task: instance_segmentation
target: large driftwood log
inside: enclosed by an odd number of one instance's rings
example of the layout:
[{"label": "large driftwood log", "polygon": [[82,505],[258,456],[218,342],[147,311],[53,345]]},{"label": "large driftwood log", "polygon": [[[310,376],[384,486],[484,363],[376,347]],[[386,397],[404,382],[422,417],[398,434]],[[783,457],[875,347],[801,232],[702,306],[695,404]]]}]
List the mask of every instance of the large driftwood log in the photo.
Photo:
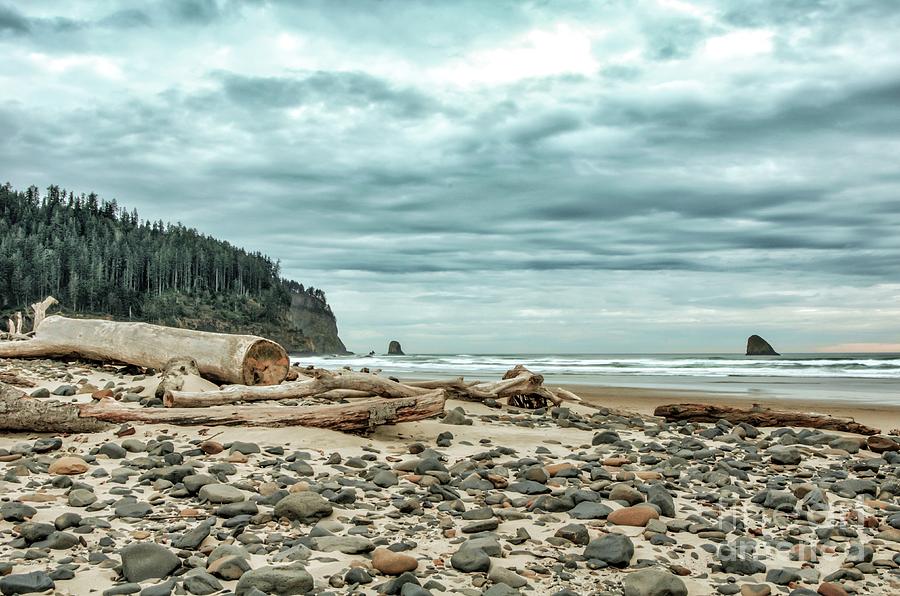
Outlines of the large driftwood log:
[{"label": "large driftwood log", "polygon": [[0,430],[15,431],[67,433],[100,432],[122,423],[164,424],[194,426],[248,426],[271,427],[300,426],[322,428],[347,432],[366,432],[380,425],[420,420],[433,417],[443,412],[446,395],[441,389],[417,396],[395,399],[369,399],[346,404],[304,407],[260,406],[219,406],[206,408],[202,410],[181,408],[157,409],[127,406],[110,399],[103,399],[95,403],[75,404],[31,398],[14,388],[0,384]]},{"label": "large driftwood log", "polygon": [[44,319],[32,340],[0,344],[0,357],[79,357],[91,360],[123,362],[145,367],[163,368],[171,358],[193,358],[203,376],[217,381],[250,385],[273,385],[281,382],[287,374],[290,360],[284,349],[276,343],[256,336],[213,333],[139,323],[84,319],[72,319],[54,315]]},{"label": "large driftwood log", "polygon": [[869,435],[879,434],[881,430],[858,423],[853,420],[798,412],[779,411],[756,407],[745,409],[726,406],[688,403],[661,405],[655,409],[654,414],[669,421],[716,422],[723,419],[733,423],[745,423],[760,427],[805,427]]},{"label": "large driftwood log", "polygon": [[47,310],[54,305],[58,304],[58,301],[52,296],[47,296],[44,300],[32,304],[31,307],[34,313],[33,317],[32,330],[36,330],[44,319],[46,318]]},{"label": "large driftwood log", "polygon": [[193,392],[172,390],[165,393],[163,400],[166,407],[207,407],[234,403],[317,397],[338,399],[376,395],[382,397],[397,398],[421,395],[437,389],[445,390],[450,398],[466,400],[506,399],[510,405],[525,407],[540,407],[550,403],[558,404],[564,401],[577,400],[577,396],[566,391],[552,391],[542,386],[543,377],[520,366],[509,371],[503,380],[489,383],[467,382],[461,378],[443,381],[423,381],[406,384],[371,373],[345,370],[333,371],[318,369],[302,371],[311,376],[298,376],[298,380],[267,387],[252,387],[244,385],[235,385],[224,387],[217,391]]},{"label": "large driftwood log", "polygon": [[316,377],[265,387],[252,387],[245,385],[231,385],[216,391],[197,392],[167,391],[163,399],[166,407],[181,407],[192,408],[213,406],[241,402],[263,401],[311,397],[337,390],[350,390],[392,398],[411,397],[426,394],[434,390],[422,388],[409,387],[378,375],[345,371],[331,372],[317,369]]}]

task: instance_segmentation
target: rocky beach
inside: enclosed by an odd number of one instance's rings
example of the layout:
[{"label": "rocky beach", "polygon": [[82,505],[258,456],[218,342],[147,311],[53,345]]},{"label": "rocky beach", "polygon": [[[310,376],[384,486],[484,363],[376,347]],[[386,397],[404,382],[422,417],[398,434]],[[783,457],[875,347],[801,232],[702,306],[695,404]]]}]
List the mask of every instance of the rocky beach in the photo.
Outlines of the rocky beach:
[{"label": "rocky beach", "polygon": [[[746,424],[666,422],[645,413],[633,413],[589,399],[582,403],[529,410],[491,404],[448,401],[443,418],[381,426],[366,436],[312,428],[178,427],[143,423],[89,435],[5,434],[0,438],[0,593],[5,594],[295,594],[559,594],[623,594],[634,596],[729,594],[891,594],[900,592],[900,446],[895,438],[796,428],[756,428]],[[0,360],[0,371],[7,380],[30,381],[34,399],[87,402],[99,391],[148,409],[163,405],[154,394],[159,377],[126,368],[70,361]]]}]

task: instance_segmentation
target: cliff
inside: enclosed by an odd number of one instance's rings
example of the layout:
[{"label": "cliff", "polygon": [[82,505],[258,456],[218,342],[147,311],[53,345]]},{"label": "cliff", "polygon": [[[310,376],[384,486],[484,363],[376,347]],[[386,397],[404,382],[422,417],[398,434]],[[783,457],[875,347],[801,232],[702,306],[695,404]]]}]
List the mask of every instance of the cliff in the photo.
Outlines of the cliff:
[{"label": "cliff", "polygon": [[302,344],[293,343],[283,344],[289,352],[324,353],[346,354],[347,349],[339,337],[335,316],[327,304],[305,293],[292,293],[289,317],[294,329],[300,331],[303,337]]}]

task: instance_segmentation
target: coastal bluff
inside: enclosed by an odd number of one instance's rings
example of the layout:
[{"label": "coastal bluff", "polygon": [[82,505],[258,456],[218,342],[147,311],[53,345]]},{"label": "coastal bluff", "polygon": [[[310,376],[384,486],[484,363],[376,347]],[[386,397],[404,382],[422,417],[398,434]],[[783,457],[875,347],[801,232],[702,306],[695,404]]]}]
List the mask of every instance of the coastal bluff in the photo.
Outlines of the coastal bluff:
[{"label": "coastal bluff", "polygon": [[772,346],[764,339],[758,335],[753,334],[749,337],[747,341],[746,355],[751,356],[779,356],[780,354],[774,350]]}]

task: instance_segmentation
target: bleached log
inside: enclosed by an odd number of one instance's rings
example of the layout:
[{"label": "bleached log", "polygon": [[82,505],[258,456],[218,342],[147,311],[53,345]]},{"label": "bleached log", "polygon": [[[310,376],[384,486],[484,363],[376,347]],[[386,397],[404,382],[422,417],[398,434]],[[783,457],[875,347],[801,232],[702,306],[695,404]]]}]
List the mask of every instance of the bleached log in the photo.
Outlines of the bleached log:
[{"label": "bleached log", "polygon": [[725,420],[734,424],[743,422],[757,427],[804,427],[847,432],[866,435],[873,435],[881,433],[879,429],[860,424],[851,419],[826,416],[801,412],[778,411],[765,408],[754,407],[747,409],[715,405],[686,403],[661,405],[655,409],[654,415],[664,418],[668,421],[715,422]]},{"label": "bleached log", "polygon": [[142,323],[84,319],[72,319],[54,315],[44,319],[32,340],[0,344],[0,357],[14,358],[31,357],[78,357],[90,360],[122,362],[144,367],[161,368],[172,358],[193,358],[203,376],[216,381],[249,385],[270,385],[280,383],[286,376],[289,366],[289,359],[285,350],[275,342],[255,336],[214,333],[166,327]]},{"label": "bleached log", "polygon": [[233,385],[224,387],[217,391],[197,392],[170,391],[165,394],[163,400],[166,407],[179,407],[192,408],[213,406],[241,402],[265,401],[313,397],[335,390],[350,390],[392,398],[409,397],[427,394],[431,390],[407,386],[377,375],[347,371],[332,372],[319,370],[317,378],[306,379],[264,387],[253,387],[245,385]]},{"label": "bleached log", "polygon": [[442,389],[417,396],[395,399],[378,399],[362,400],[348,404],[305,407],[261,406],[216,406],[201,410],[178,408],[162,409],[127,406],[107,398],[91,404],[74,404],[31,398],[14,388],[0,383],[0,430],[13,431],[67,433],[99,432],[123,423],[166,424],[188,426],[248,426],[271,427],[300,426],[322,428],[347,432],[363,432],[371,430],[380,425],[420,420],[436,416],[443,411],[446,398]]},{"label": "bleached log", "polygon": [[47,310],[54,305],[58,304],[58,301],[52,296],[47,296],[44,300],[32,304],[31,307],[34,313],[33,317],[32,330],[36,330],[43,320],[46,318]]}]

